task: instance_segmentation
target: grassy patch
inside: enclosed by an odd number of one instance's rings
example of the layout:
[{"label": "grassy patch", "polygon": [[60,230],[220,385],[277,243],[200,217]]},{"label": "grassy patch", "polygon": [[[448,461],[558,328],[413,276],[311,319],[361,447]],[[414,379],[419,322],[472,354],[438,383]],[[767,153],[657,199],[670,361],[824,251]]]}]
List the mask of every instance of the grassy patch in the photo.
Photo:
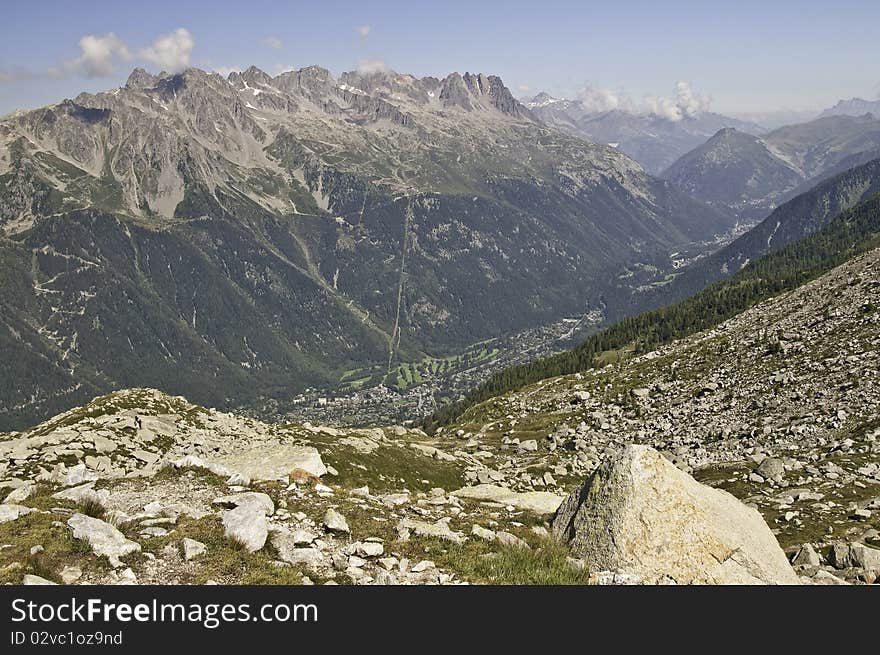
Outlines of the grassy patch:
[{"label": "grassy patch", "polygon": [[[59,575],[65,565],[77,565],[85,569],[90,566],[103,568],[108,566],[106,560],[93,555],[88,545],[84,542],[73,538],[69,529],[62,523],[53,526],[59,517],[40,512],[35,512],[0,525],[0,545],[4,546],[0,552],[0,584],[20,584],[25,574],[34,574],[56,582],[60,581]],[[44,551],[36,555],[30,555],[30,549],[37,545],[43,546]]]}]

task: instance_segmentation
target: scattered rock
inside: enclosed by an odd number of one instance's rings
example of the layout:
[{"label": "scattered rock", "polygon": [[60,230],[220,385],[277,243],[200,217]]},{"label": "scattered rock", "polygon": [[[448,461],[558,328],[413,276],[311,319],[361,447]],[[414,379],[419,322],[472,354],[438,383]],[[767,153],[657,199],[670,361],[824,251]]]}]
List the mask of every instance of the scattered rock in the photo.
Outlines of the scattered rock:
[{"label": "scattered rock", "polygon": [[181,545],[185,561],[190,561],[198,557],[207,551],[207,546],[202,542],[188,538],[182,538]]},{"label": "scattered rock", "polygon": [[328,532],[335,533],[349,534],[350,530],[348,524],[344,516],[334,509],[332,508],[328,508],[323,519],[323,526]]},{"label": "scattered rock", "polygon": [[239,543],[250,552],[256,552],[264,547],[268,534],[268,525],[265,507],[256,502],[247,502],[223,513],[222,518],[225,536]]}]

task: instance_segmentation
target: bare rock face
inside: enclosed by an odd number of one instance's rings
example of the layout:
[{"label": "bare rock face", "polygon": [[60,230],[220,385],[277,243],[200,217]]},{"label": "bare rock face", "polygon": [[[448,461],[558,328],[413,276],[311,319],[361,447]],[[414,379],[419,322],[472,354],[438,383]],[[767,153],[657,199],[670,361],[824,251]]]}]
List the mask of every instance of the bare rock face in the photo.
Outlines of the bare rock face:
[{"label": "bare rock face", "polygon": [[554,536],[571,544],[573,556],[583,558],[591,571],[605,571],[636,576],[646,583],[701,584],[798,584],[798,579],[775,538],[759,513],[743,504],[729,493],[700,484],[650,447],[631,445],[605,463],[582,485],[571,493],[559,509],[553,521]]}]

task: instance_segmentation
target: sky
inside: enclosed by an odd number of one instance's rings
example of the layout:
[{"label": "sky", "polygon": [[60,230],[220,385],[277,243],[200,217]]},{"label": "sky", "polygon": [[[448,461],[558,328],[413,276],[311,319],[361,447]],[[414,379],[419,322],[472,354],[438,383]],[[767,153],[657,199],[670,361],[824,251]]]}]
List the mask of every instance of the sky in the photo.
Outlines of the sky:
[{"label": "sky", "polygon": [[1,0],[3,23],[0,28],[0,114],[123,85],[133,67],[174,71],[190,66],[223,72],[255,65],[271,74],[318,63],[336,74],[346,70],[387,68],[419,76],[471,71],[499,75],[518,98],[544,91],[560,97],[579,97],[598,108],[622,107],[673,112],[683,104],[728,114],[825,108],[844,98],[877,99],[880,94],[880,41],[875,34],[880,21],[880,3],[875,0],[781,0],[610,2],[542,0],[397,2],[218,0],[194,3],[180,0],[63,2],[52,0],[36,2]]}]

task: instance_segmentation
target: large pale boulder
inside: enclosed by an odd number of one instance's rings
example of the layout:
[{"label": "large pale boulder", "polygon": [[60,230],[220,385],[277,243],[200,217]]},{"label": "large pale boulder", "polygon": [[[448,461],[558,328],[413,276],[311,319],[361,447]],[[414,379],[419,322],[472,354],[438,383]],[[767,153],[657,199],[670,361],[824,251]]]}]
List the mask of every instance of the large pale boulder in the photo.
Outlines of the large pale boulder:
[{"label": "large pale boulder", "polygon": [[563,502],[553,520],[553,535],[569,544],[575,557],[582,558],[592,572],[608,571],[637,577],[646,583],[701,584],[799,584],[798,579],[775,538],[759,513],[743,504],[727,492],[702,485],[650,447],[633,445],[626,448],[599,467],[592,476]]},{"label": "large pale boulder", "polygon": [[479,484],[474,486],[462,488],[451,493],[456,497],[486,502],[493,502],[512,506],[518,509],[538,514],[551,514],[555,512],[565,498],[554,493],[537,491],[527,492],[515,492],[509,489],[495,485],[487,484]]},{"label": "large pale boulder", "polygon": [[276,480],[287,477],[296,469],[301,469],[312,475],[320,477],[328,472],[318,451],[314,447],[289,445],[278,445],[251,448],[245,451],[228,455],[218,458],[217,462],[255,481]]},{"label": "large pale boulder", "polygon": [[237,506],[233,509],[223,513],[222,518],[225,536],[237,542],[250,552],[255,552],[263,548],[268,536],[268,524],[265,509],[256,503],[246,503]]}]

